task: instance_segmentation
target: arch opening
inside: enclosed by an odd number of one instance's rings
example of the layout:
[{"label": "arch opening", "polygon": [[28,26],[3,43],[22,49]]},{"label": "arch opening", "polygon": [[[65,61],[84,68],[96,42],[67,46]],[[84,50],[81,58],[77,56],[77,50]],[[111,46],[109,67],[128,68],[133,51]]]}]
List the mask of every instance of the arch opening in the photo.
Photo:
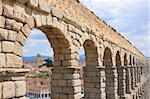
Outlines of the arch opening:
[{"label": "arch opening", "polygon": [[105,70],[106,76],[106,99],[109,99],[111,97],[115,98],[115,91],[114,93],[115,89],[115,85],[114,82],[115,78],[114,80],[115,76],[114,78],[114,72],[112,68],[113,65],[112,60],[112,55],[111,51],[108,47],[106,48],[105,48],[103,60],[103,66],[107,67],[106,68]]},{"label": "arch opening", "polygon": [[104,52],[103,62],[103,66],[106,66],[106,68],[112,67],[113,66],[112,59],[111,54],[112,56],[111,51],[109,48],[106,48]]},{"label": "arch opening", "polygon": [[127,66],[128,63],[127,58],[127,54],[125,52],[124,57],[124,66]]},{"label": "arch opening", "polygon": [[[85,66],[83,70],[84,86],[84,97],[85,99],[89,98],[93,98],[94,96],[94,98],[98,97],[100,98],[99,81],[100,77],[98,73],[99,73],[96,67],[98,66],[98,57],[97,48],[92,40],[86,40],[83,45],[85,52]],[[91,88],[96,91],[93,91],[95,92],[89,90],[91,90]],[[93,94],[91,97],[91,93]]]},{"label": "arch opening", "polygon": [[[32,77],[26,79],[27,82],[27,88],[31,89],[28,86],[33,82],[31,81],[37,82],[35,85],[35,82],[32,88],[34,88],[42,86],[47,90],[47,93],[43,95],[37,94],[35,89],[35,93],[27,89],[27,91],[26,95],[30,95],[32,98],[34,95],[34,98],[40,98],[37,96],[44,96],[46,98],[50,98],[53,93],[53,90],[55,86],[51,85],[54,80],[56,81],[56,80],[53,75],[56,73],[54,72],[52,73],[54,67],[65,67],[70,66],[70,61],[69,63],[71,49],[68,41],[64,36],[59,29],[52,27],[43,27],[45,26],[37,28],[32,29],[32,31],[26,40],[25,40],[28,45],[24,45],[24,52],[23,56],[25,56],[26,53],[30,54],[31,57],[32,58],[31,54],[32,55],[38,54],[36,58],[35,56],[35,60],[30,62],[25,62],[24,60],[24,63],[28,63],[30,65],[35,65],[31,67],[29,73],[31,73]],[[39,84],[38,81],[41,80],[43,84]],[[33,36],[32,34],[33,34],[32,32],[35,32]],[[44,87],[46,83],[47,87]],[[22,68],[26,68],[25,66]],[[31,69],[31,68],[35,68],[33,69]],[[22,35],[24,35],[23,33]],[[27,56],[29,56],[28,54]],[[56,93],[55,91],[54,93]],[[41,33],[38,33],[39,32]],[[30,37],[31,36],[33,37]],[[42,89],[41,90],[42,92]],[[63,93],[62,94],[63,96]]]},{"label": "arch opening", "polygon": [[127,54],[125,52],[124,57],[124,64],[126,73],[125,80],[126,86],[125,91],[126,93],[130,93],[130,89],[131,91],[130,86],[130,73],[128,65]]},{"label": "arch opening", "polygon": [[135,58],[133,56],[133,65],[135,65]]},{"label": "arch opening", "polygon": [[117,92],[120,98],[122,97],[123,94],[124,96],[124,88],[125,86],[124,81],[125,83],[124,74],[124,69],[121,65],[121,58],[120,53],[121,52],[117,51],[116,56],[116,63],[118,78],[118,87]]},{"label": "arch opening", "polygon": [[116,66],[119,67],[121,66],[121,59],[119,51],[117,51],[116,58]]},{"label": "arch opening", "polygon": [[132,56],[130,54],[129,61],[129,65],[132,65]]}]

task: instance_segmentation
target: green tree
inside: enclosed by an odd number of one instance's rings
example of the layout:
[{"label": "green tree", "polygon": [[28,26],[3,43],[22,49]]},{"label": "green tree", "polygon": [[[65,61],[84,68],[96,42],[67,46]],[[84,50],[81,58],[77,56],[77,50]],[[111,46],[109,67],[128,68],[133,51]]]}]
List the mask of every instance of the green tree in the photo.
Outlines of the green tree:
[{"label": "green tree", "polygon": [[42,66],[53,67],[53,62],[54,61],[50,60],[50,58],[46,58],[48,59],[44,59],[44,64],[43,62]]}]

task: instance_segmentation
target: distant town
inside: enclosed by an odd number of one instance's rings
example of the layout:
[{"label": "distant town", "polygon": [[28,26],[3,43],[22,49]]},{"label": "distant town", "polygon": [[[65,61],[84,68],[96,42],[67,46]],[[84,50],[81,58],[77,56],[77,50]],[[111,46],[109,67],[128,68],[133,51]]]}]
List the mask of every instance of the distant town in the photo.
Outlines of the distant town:
[{"label": "distant town", "polygon": [[[42,54],[37,54],[36,56],[28,57],[23,57],[24,61],[23,62],[23,68],[28,69],[29,69],[29,73],[25,76],[28,76],[26,77],[27,87],[26,97],[30,99],[50,99],[51,97],[51,81],[52,69],[54,65],[53,64],[53,59],[52,57],[44,56],[40,55]],[[83,87],[84,82],[83,79],[83,66],[85,66],[85,62],[84,59],[85,59],[84,55],[82,56],[80,56],[80,64],[79,64],[81,68],[81,74],[80,72],[81,76],[82,80],[81,79],[82,83],[82,89]]]}]

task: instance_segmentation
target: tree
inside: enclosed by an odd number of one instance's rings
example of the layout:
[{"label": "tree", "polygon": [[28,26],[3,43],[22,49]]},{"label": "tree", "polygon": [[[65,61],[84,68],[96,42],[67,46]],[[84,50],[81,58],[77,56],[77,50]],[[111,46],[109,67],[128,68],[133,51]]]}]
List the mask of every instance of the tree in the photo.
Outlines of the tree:
[{"label": "tree", "polygon": [[54,61],[50,60],[50,58],[46,58],[48,59],[44,59],[44,64],[43,62],[42,66],[53,67],[53,62]]}]

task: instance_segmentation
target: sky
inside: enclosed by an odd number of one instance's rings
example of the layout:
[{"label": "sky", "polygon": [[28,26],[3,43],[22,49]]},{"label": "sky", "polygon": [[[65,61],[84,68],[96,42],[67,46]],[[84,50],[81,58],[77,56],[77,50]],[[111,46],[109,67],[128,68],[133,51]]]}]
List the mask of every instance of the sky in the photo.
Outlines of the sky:
[{"label": "sky", "polygon": [[[150,57],[150,6],[150,1],[148,0],[80,0],[82,4],[92,11],[103,20],[112,27],[114,28],[120,33],[134,45],[146,56]],[[45,35],[40,31],[36,29],[33,29],[31,34],[25,44],[24,49],[23,56],[32,56],[38,54],[36,53],[40,53],[43,55],[53,56],[53,50],[50,46],[50,44],[47,39]],[[80,50],[80,54],[84,54],[84,51],[82,47]]]}]

